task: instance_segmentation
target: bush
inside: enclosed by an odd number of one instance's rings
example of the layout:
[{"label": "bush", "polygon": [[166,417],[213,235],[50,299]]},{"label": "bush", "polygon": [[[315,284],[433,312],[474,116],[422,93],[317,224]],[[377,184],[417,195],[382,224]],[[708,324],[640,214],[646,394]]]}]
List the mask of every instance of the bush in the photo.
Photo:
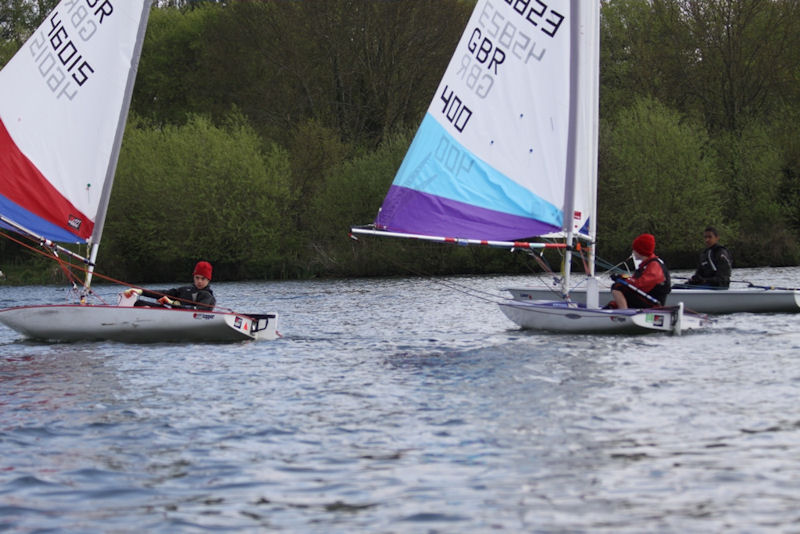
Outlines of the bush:
[{"label": "bush", "polygon": [[283,207],[288,204],[290,174],[287,153],[273,145],[262,151],[260,138],[239,117],[233,116],[224,128],[216,127],[205,117],[191,116],[185,126],[169,126],[155,128],[134,119],[127,129],[111,200],[100,263],[115,273],[139,281],[181,279],[189,274],[195,261],[202,259],[210,261],[215,267],[215,279],[262,277],[282,272],[283,242],[291,233]]},{"label": "bush", "polygon": [[647,232],[656,235],[658,255],[682,259],[678,262],[670,261],[671,267],[690,267],[694,265],[679,265],[689,257],[694,258],[698,249],[702,248],[701,232],[709,223],[725,230],[722,217],[724,205],[715,153],[704,128],[682,121],[678,114],[652,99],[639,99],[630,107],[621,111],[614,122],[605,124],[601,138],[598,233],[602,255],[608,259],[629,255],[632,240],[640,233]]}]

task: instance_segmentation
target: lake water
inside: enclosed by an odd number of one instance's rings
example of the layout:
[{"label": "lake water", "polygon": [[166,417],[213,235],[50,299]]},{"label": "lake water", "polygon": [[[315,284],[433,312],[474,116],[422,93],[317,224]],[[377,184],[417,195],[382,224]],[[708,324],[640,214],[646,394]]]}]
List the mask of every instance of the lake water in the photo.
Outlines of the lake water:
[{"label": "lake water", "polygon": [[[452,278],[213,284],[219,301],[241,311],[278,311],[284,337],[279,341],[214,345],[128,345],[112,343],[41,344],[24,341],[0,325],[0,532],[243,532],[396,533],[461,532],[799,532],[800,520],[800,314],[721,316],[708,332],[682,335],[606,336],[536,334],[519,330],[496,308],[504,287],[528,283],[530,277],[464,277]],[[0,287],[0,306],[64,299],[61,288]],[[762,284],[800,286],[800,268],[734,271],[734,277]]]}]

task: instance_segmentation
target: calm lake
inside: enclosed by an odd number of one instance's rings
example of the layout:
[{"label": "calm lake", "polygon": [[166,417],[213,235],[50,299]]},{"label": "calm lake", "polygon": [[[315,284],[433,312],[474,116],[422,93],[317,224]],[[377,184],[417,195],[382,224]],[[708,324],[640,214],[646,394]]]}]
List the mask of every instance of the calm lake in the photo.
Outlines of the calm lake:
[{"label": "calm lake", "polygon": [[[504,287],[528,283],[533,277],[470,277],[213,284],[219,303],[241,311],[278,311],[284,337],[279,341],[213,345],[128,345],[113,343],[42,344],[22,341],[16,333],[0,325],[0,532],[381,532],[799,532],[800,521],[800,314],[720,316],[709,331],[682,335],[605,336],[537,334],[519,330],[496,308]],[[64,301],[66,292],[60,287],[0,287],[0,306]],[[734,279],[791,287],[800,286],[800,268],[734,270]],[[112,298],[118,288],[100,287],[97,291]]]}]

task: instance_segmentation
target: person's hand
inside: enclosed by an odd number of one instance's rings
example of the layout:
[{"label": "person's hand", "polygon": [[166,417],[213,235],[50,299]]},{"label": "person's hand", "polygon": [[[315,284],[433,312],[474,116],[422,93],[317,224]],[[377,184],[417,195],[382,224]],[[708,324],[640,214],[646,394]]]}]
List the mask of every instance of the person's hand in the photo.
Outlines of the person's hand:
[{"label": "person's hand", "polygon": [[170,299],[170,298],[166,296],[163,296],[157,300],[158,303],[164,305],[176,306],[179,302]]},{"label": "person's hand", "polygon": [[130,298],[134,295],[140,295],[142,294],[142,290],[137,288],[128,288],[123,292],[123,296],[126,298]]}]

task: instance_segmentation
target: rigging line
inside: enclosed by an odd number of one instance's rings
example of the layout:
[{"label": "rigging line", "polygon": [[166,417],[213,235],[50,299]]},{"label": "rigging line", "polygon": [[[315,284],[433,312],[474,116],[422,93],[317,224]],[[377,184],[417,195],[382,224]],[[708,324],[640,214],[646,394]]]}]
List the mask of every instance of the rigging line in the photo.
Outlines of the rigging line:
[{"label": "rigging line", "polygon": [[[730,280],[729,282],[732,284],[745,284],[749,287],[753,288],[762,289],[782,290],[791,291],[796,291],[800,290],[800,288],[794,287],[783,287],[768,285],[759,285],[747,280]],[[688,280],[692,278],[688,276],[673,276],[673,278],[681,280]],[[714,286],[707,286],[710,287],[716,287]]]},{"label": "rigging line", "polygon": [[[173,297],[161,292],[152,290],[147,290],[148,292],[168,297],[172,300],[176,300],[185,303],[203,307],[204,310],[209,311],[213,310],[217,311],[234,312],[231,308],[222,307],[193,301],[177,297]],[[123,285],[130,288],[145,290],[145,288],[131,284],[125,282],[105,275],[96,271],[95,270],[94,275],[95,276],[118,285]]]},{"label": "rigging line", "polygon": [[[121,284],[126,285],[130,288],[145,290],[151,293],[165,297],[167,297],[171,300],[178,301],[182,303],[189,304],[196,306],[203,307],[204,310],[209,311],[213,310],[233,312],[233,310],[228,308],[218,307],[215,305],[207,304],[172,296],[161,292],[143,288],[138,286],[127,284]],[[94,273],[101,278],[109,279],[108,277]],[[197,311],[201,311],[199,307]]]},{"label": "rigging line", "polygon": [[[505,299],[501,295],[478,289],[472,288],[463,284],[438,279],[431,274],[409,267],[378,251],[377,254],[384,260],[398,267],[418,276],[428,278],[434,282],[469,296],[488,302],[497,302],[497,299]],[[364,244],[361,240],[354,240],[357,242]]]},{"label": "rigging line", "polygon": [[[49,259],[57,261],[68,281],[73,284],[77,283],[83,285],[79,278],[72,272],[73,268],[88,273],[88,268],[67,262],[55,253],[48,253],[30,245],[11,236],[4,232],[0,231],[1,235],[29,250],[37,254],[42,255]],[[95,271],[94,276],[115,284],[140,289],[144,289]],[[220,311],[234,312],[229,308],[214,306],[209,305],[175,297],[169,297],[173,300],[176,300]],[[89,294],[97,299],[103,304],[107,304],[105,300],[100,296],[91,288],[89,288]],[[169,296],[156,291],[151,291],[164,296]]]},{"label": "rigging line", "polygon": [[[74,264],[64,261],[57,253],[56,249],[49,246],[43,241],[37,241],[38,247],[35,247],[12,236],[5,232],[0,231],[0,235],[36,254],[42,255],[49,259],[56,259],[68,282],[83,284],[72,271],[71,268],[76,267]],[[30,241],[34,241],[34,239],[26,236]],[[48,251],[42,250],[44,247]]]}]

